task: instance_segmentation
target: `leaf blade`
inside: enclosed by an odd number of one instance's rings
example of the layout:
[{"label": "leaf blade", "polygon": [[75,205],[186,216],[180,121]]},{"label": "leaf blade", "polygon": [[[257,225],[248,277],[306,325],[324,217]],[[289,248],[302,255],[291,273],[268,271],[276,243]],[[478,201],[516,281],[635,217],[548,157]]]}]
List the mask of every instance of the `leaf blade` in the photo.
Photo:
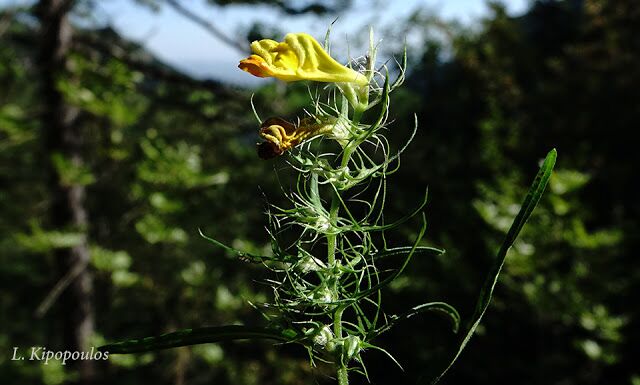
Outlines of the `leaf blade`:
[{"label": "leaf blade", "polygon": [[378,329],[374,331],[369,339],[375,338],[394,327],[397,323],[426,312],[439,312],[447,316],[452,323],[452,328],[454,333],[457,333],[461,319],[459,314],[455,308],[446,302],[428,302],[413,307],[407,311],[399,315],[390,316],[390,322]]},{"label": "leaf blade", "polygon": [[193,329],[186,329],[157,336],[134,339],[124,341],[106,345],[99,347],[98,350],[115,354],[128,354],[167,349],[177,347],[234,340],[253,339],[272,339],[286,342],[291,340],[284,331],[268,328],[251,327],[240,325],[225,325],[227,326],[209,327],[205,327]]},{"label": "leaf blade", "polygon": [[508,250],[513,244],[528,219],[537,205],[541,198],[547,185],[555,164],[557,157],[557,151],[553,148],[547,155],[534,180],[522,204],[520,209],[506,235],[491,268],[490,272],[483,285],[477,302],[475,311],[469,326],[456,350],[454,355],[446,367],[432,382],[433,385],[440,380],[453,365],[473,335],[483,316],[489,306],[493,291],[497,283],[499,274],[504,264]]}]

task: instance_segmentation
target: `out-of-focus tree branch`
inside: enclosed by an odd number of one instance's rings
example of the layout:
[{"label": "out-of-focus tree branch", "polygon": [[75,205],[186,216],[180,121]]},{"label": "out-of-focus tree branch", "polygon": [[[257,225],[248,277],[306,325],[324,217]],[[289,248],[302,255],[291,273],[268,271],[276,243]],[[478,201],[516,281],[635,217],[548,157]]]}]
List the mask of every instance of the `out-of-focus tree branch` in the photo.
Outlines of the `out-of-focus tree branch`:
[{"label": "out-of-focus tree branch", "polygon": [[165,0],[167,4],[171,6],[176,11],[203,28],[212,35],[219,40],[242,53],[248,52],[247,45],[230,37],[210,22],[184,6],[177,0]]},{"label": "out-of-focus tree branch", "polygon": [[347,0],[321,1],[311,2],[305,5],[297,5],[295,1],[287,0],[275,0],[271,1],[255,0],[209,0],[209,2],[224,6],[236,4],[266,4],[278,8],[282,11],[290,15],[298,15],[311,13],[318,14],[335,13],[343,10],[349,7],[353,1]]}]

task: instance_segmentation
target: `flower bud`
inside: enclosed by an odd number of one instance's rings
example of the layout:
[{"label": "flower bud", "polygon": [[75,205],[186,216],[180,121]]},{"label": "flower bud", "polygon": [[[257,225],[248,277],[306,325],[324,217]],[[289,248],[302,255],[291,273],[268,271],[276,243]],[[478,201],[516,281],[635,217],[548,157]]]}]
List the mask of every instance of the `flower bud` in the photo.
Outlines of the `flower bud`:
[{"label": "flower bud", "polygon": [[327,345],[327,343],[333,339],[333,334],[330,327],[328,325],[324,325],[319,331],[313,338],[313,343],[316,345],[322,346],[323,347]]},{"label": "flower bud", "polygon": [[361,348],[361,339],[357,336],[349,336],[345,338],[344,346],[344,350],[345,358],[349,360],[355,357],[360,352]]}]

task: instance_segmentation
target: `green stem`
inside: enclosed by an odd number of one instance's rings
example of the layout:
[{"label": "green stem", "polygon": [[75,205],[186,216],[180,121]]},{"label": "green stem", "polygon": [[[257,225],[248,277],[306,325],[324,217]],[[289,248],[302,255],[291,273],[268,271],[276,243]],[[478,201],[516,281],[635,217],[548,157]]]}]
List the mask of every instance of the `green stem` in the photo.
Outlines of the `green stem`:
[{"label": "green stem", "polygon": [[[335,253],[336,255],[336,248],[337,234],[333,233],[327,235],[328,253],[328,263],[330,267],[335,268],[336,264]],[[333,316],[333,325],[335,337],[340,339],[342,336],[342,314],[345,308],[339,305]],[[348,378],[347,367],[343,360],[342,354],[339,354],[339,365],[337,369],[337,377],[339,385],[348,385]],[[330,223],[332,224],[336,223],[339,209],[340,200],[338,196],[338,193],[335,189],[332,194],[330,213]],[[333,284],[334,297],[337,298],[338,292],[338,280],[335,278]]]},{"label": "green stem", "polygon": [[[364,113],[367,109],[368,98],[368,94],[366,94],[367,101],[363,106],[357,107],[354,110],[353,116],[351,122],[353,129],[356,129],[359,124],[362,117]],[[343,168],[347,166],[351,156],[358,146],[360,144],[355,144],[351,142],[344,148],[341,163],[341,167]]]},{"label": "green stem", "polygon": [[335,311],[333,320],[334,322],[334,333],[337,339],[342,337],[342,326],[341,322],[342,314],[345,308],[341,306],[339,306]]},{"label": "green stem", "polygon": [[[338,385],[348,385],[348,376],[347,363],[344,362],[344,358],[341,352],[339,356],[339,361],[337,371]],[[339,306],[335,311],[333,320],[334,324],[334,333],[336,338],[342,338],[342,324],[341,317],[342,319],[342,314],[345,309],[343,306]]]},{"label": "green stem", "polygon": [[345,365],[341,365],[338,369],[337,373],[338,383],[340,385],[348,385],[349,383],[348,378],[348,374],[347,369]]},{"label": "green stem", "polygon": [[[335,257],[337,242],[337,234],[333,233],[327,234],[327,243],[328,247],[327,252],[328,260],[328,264],[331,268],[335,266]],[[337,191],[334,190],[332,193],[331,205],[329,215],[329,222],[332,227],[335,223],[336,225],[338,215],[340,200],[337,195]]]},{"label": "green stem", "polygon": [[[336,256],[337,234],[333,232],[327,235],[327,242],[328,248],[327,252],[328,258],[328,263],[331,268],[335,270],[336,264]],[[332,225],[337,223],[338,214],[340,206],[340,197],[338,196],[339,192],[334,188],[332,192],[331,205],[329,214],[330,222]],[[333,326],[335,338],[342,338],[342,314],[344,310],[344,307],[338,306],[333,315]],[[340,353],[337,371],[338,385],[348,385],[348,378],[347,367],[343,360],[342,354]],[[337,298],[339,294],[338,289],[338,280],[336,276],[333,280],[333,287],[334,297]],[[345,153],[343,156],[343,163],[348,161],[349,154]]]},{"label": "green stem", "polygon": [[368,109],[369,97],[369,85],[361,88],[357,90],[358,94],[359,104],[354,110],[354,115],[352,120],[356,125],[359,124],[363,114]]},{"label": "green stem", "polygon": [[[333,232],[327,235],[327,255],[328,265],[334,269],[336,266],[336,258],[337,234]],[[332,191],[331,204],[329,214],[329,220],[331,225],[337,224],[338,214],[340,206],[340,201],[339,192],[335,187]],[[339,339],[342,338],[342,315],[345,309],[343,306],[338,306],[333,315],[333,326],[335,338]],[[348,371],[347,364],[344,359],[340,352],[337,373],[338,385],[348,385]],[[366,97],[364,107],[355,107],[352,123],[357,126],[365,110],[368,97],[368,91],[364,96]],[[353,152],[354,148],[347,146],[343,153],[341,161],[341,166],[346,167]],[[338,298],[338,280],[336,276],[333,286],[334,297]]]}]

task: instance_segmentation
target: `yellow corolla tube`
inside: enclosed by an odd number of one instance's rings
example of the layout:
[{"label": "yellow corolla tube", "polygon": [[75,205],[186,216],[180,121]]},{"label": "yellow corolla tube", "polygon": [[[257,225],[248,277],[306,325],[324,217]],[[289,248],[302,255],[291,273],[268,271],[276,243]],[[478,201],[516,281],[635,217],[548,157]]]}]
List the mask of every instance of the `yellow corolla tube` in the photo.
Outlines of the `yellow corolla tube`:
[{"label": "yellow corolla tube", "polygon": [[287,82],[306,80],[322,82],[356,83],[363,86],[368,84],[368,79],[362,74],[335,61],[312,36],[304,33],[290,33],[285,36],[284,42],[278,42],[268,39],[251,42],[252,55],[240,61],[239,68],[257,77],[274,77]]}]

